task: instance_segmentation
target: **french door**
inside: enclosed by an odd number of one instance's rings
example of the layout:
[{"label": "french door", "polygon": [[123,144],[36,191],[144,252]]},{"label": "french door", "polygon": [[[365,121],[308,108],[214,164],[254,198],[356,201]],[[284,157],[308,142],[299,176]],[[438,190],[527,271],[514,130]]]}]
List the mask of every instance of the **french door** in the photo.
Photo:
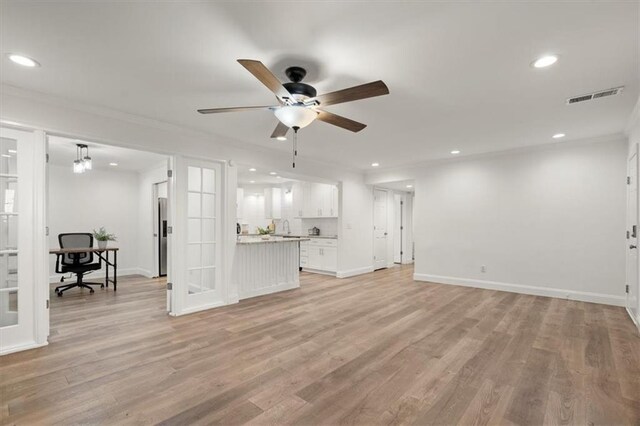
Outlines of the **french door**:
[{"label": "french door", "polygon": [[222,286],[222,256],[221,251],[222,243],[221,208],[222,168],[220,163],[177,156],[173,160],[173,169],[170,183],[175,191],[174,201],[171,207],[172,211],[170,240],[173,266],[169,271],[169,280],[171,284],[171,314],[180,315],[224,305]]},{"label": "french door", "polygon": [[44,134],[40,132],[30,132],[4,128],[0,128],[0,354],[10,353],[46,344],[48,325],[46,276],[45,217],[45,149]]}]

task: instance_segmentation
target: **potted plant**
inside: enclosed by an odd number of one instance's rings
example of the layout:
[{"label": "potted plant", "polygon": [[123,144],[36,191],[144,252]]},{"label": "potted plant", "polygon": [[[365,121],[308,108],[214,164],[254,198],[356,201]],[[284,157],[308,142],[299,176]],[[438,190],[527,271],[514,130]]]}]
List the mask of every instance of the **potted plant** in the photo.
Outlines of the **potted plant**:
[{"label": "potted plant", "polygon": [[269,229],[265,229],[260,227],[257,227],[257,230],[262,240],[269,240],[271,231]]},{"label": "potted plant", "polygon": [[94,228],[93,233],[94,238],[98,241],[98,249],[106,249],[108,241],[116,241],[116,236],[113,234],[107,232],[104,227],[100,227],[100,228],[97,232]]}]

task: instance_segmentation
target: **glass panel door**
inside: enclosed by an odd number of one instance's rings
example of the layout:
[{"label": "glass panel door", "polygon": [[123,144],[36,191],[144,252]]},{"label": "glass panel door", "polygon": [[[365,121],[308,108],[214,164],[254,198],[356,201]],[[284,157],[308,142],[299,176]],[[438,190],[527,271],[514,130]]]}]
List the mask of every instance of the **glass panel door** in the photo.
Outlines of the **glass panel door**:
[{"label": "glass panel door", "polygon": [[36,224],[35,206],[43,205],[44,200],[36,200],[36,194],[44,196],[44,190],[35,186],[45,183],[36,180],[37,166],[44,170],[44,161],[38,157],[38,143],[33,133],[10,129],[0,128],[0,354],[7,353],[36,346],[35,291],[38,264],[34,240],[39,233],[33,229],[41,224]]},{"label": "glass panel door", "polygon": [[221,254],[219,249],[221,240],[220,208],[221,202],[221,167],[219,163],[177,157],[175,161],[176,187],[176,217],[174,229],[176,246],[183,248],[176,253],[176,271],[172,276],[173,286],[173,300],[177,303],[172,306],[172,313],[178,315],[221,305],[224,301],[219,286],[221,274]]},{"label": "glass panel door", "polygon": [[17,160],[18,155],[17,146],[17,140],[1,137],[0,142],[0,327],[14,326],[18,324],[18,242],[17,238],[18,232],[18,211],[17,207],[18,185]]}]

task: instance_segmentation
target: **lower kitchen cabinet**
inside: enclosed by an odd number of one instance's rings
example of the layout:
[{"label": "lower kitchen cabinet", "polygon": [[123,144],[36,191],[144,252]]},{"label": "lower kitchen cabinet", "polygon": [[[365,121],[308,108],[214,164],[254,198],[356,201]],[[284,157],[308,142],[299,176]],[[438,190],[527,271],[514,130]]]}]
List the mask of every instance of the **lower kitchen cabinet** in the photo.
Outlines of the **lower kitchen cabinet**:
[{"label": "lower kitchen cabinet", "polygon": [[310,241],[302,242],[300,249],[300,267],[306,270],[322,272],[336,273],[337,269],[337,239],[332,239],[312,238]]}]

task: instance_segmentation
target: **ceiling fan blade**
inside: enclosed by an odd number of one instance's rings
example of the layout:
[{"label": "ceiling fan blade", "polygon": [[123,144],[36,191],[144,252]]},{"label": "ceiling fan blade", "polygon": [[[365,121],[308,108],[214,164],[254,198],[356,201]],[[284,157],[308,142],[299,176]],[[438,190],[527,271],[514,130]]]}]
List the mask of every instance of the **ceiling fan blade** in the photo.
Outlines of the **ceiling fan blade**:
[{"label": "ceiling fan blade", "polygon": [[244,67],[278,97],[281,99],[292,99],[292,95],[288,91],[269,69],[261,62],[256,60],[242,59],[238,59],[238,62]]},{"label": "ceiling fan blade", "polygon": [[315,100],[319,101],[321,106],[325,106],[347,102],[374,97],[389,94],[389,89],[382,80],[377,81],[333,92],[321,95],[307,101],[307,102]]},{"label": "ceiling fan blade", "polygon": [[279,121],[270,138],[285,137],[289,129],[286,125]]},{"label": "ceiling fan blade", "polygon": [[317,119],[326,123],[334,125],[353,132],[358,132],[362,130],[366,127],[366,124],[360,123],[350,119],[328,112],[327,111],[317,110],[319,113]]},{"label": "ceiling fan blade", "polygon": [[197,110],[199,113],[204,114],[218,113],[229,112],[238,112],[254,110],[263,109],[271,109],[278,108],[278,106],[248,106],[246,107],[237,107],[221,108],[201,109]]}]

